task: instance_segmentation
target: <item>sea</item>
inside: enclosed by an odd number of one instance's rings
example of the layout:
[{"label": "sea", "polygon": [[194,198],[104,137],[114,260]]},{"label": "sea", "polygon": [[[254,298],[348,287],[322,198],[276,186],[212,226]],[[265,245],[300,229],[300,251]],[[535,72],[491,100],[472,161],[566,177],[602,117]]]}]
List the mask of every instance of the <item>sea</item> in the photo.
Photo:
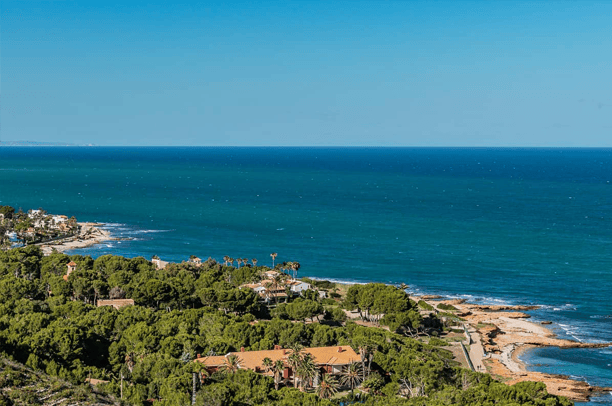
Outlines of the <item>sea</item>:
[{"label": "sea", "polygon": [[[139,147],[0,147],[0,204],[75,216],[80,221],[101,222],[118,240],[71,252],[87,255],[158,256],[167,261],[184,261],[191,255],[220,260],[226,255],[236,258],[256,258],[259,264],[272,265],[271,252],[279,253],[276,262],[297,261],[302,265],[298,275],[344,282],[406,283],[411,293],[463,298],[475,303],[540,305],[541,309],[529,312],[534,321],[553,321],[551,327],[560,337],[586,342],[612,342],[612,149],[430,148]],[[612,349],[576,349],[538,348],[521,355],[531,370],[568,375],[595,385],[612,387]],[[612,404],[612,395],[605,394],[589,404]]]}]

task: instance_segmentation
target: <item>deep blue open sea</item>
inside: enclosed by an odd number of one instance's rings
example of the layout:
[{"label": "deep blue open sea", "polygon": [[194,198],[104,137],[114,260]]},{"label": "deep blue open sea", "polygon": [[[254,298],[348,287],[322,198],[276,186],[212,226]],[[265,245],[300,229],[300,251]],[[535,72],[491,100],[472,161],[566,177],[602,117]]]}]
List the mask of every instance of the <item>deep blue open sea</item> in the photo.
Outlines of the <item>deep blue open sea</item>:
[{"label": "deep blue open sea", "polygon": [[[271,263],[270,252],[278,252],[277,261],[299,261],[302,275],[341,281],[407,283],[413,292],[469,298],[473,302],[543,305],[542,309],[530,313],[535,320],[550,320],[560,336],[588,342],[612,341],[612,149],[314,148],[202,148],[0,147],[0,203],[28,209],[42,207],[50,212],[76,216],[81,221],[103,221],[115,236],[132,238],[78,251],[95,256],[111,253],[130,257],[159,255],[163,260],[184,261],[192,254],[220,259],[224,256],[257,258],[260,263]],[[597,385],[612,386],[612,349],[564,350],[547,348],[531,351],[522,356],[532,369],[575,376]],[[603,396],[598,403],[612,403],[612,396]]]}]

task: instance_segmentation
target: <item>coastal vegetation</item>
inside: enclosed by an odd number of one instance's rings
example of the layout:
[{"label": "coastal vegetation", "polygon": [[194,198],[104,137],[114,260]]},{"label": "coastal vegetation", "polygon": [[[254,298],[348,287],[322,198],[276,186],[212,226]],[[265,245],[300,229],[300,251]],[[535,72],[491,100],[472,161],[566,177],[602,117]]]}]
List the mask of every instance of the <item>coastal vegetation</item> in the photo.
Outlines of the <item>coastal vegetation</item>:
[{"label": "coastal vegetation", "polygon": [[79,405],[86,406],[117,404],[113,398],[94,393],[84,385],[75,385],[59,378],[50,376],[41,371],[36,371],[21,364],[4,359],[0,359],[0,406],[7,406],[11,405],[20,406],[40,405],[45,406],[52,406],[78,403]]},{"label": "coastal vegetation", "polygon": [[437,305],[437,308],[441,310],[451,311],[455,311],[458,309],[451,304],[441,303]]},{"label": "coastal vegetation", "polygon": [[[438,319],[421,315],[417,306],[401,288],[382,284],[353,285],[342,299],[323,298],[313,290],[303,292],[303,296],[289,297],[287,303],[265,303],[256,292],[240,286],[260,280],[270,268],[243,261],[238,267],[210,259],[197,264],[191,261],[158,268],[146,259],[106,255],[95,259],[87,256],[54,253],[46,257],[36,245],[0,252],[0,350],[4,359],[25,364],[29,368],[80,386],[90,377],[104,381],[96,389],[132,405],[185,405],[191,402],[194,372],[197,376],[196,405],[333,405],[358,403],[365,405],[534,405],[551,406],[572,404],[568,400],[547,394],[543,384],[527,382],[509,386],[495,380],[489,375],[460,368],[443,340],[418,341],[415,337],[443,330]],[[224,355],[231,351],[271,350],[276,346],[291,349],[291,363],[301,379],[296,383],[282,379],[281,367],[266,361],[271,376],[240,368],[240,357],[227,358],[227,366],[219,371],[208,374],[201,363],[193,362],[199,355]],[[315,386],[316,373],[308,356],[299,349],[303,347],[327,347],[342,345],[351,346],[360,358],[335,377],[325,373]],[[131,299],[134,304],[120,307],[98,306],[100,299]],[[369,327],[346,319],[345,311],[356,311],[366,323],[387,328]],[[331,291],[336,288],[328,281],[327,286]],[[5,396],[0,402],[12,404]]]}]

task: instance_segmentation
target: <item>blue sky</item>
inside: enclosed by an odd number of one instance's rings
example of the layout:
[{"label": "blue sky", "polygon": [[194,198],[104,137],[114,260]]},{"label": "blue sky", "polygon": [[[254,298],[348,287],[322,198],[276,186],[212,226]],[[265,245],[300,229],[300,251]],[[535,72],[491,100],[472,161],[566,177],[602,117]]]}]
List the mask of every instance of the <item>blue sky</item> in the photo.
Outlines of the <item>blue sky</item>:
[{"label": "blue sky", "polygon": [[458,146],[612,146],[612,1],[526,2],[310,1],[281,2],[53,1],[5,1],[1,5],[1,140],[58,141],[81,144],[113,145]]}]

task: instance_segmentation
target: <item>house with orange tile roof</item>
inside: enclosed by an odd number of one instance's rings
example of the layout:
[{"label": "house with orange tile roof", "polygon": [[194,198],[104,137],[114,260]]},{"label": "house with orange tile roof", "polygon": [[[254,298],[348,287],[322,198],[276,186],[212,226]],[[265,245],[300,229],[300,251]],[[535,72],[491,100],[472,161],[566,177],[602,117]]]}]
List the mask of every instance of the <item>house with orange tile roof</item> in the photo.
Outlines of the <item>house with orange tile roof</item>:
[{"label": "house with orange tile roof", "polygon": [[202,262],[202,261],[199,257],[193,256],[191,256],[188,262],[198,267],[201,266]]},{"label": "house with orange tile roof", "polygon": [[263,271],[262,275],[264,279],[274,279],[280,273],[274,270],[269,270],[264,272]]},{"label": "house with orange tile roof", "polygon": [[260,300],[266,303],[270,303],[272,301],[279,301],[286,302],[288,297],[286,290],[286,286],[284,284],[274,287],[272,285],[272,280],[266,280],[261,281],[257,283],[245,284],[241,285],[240,288],[246,288],[251,289],[257,293],[260,297]]},{"label": "house with orange tile roof", "polygon": [[63,279],[67,281],[70,274],[76,270],[77,264],[74,262],[72,261],[67,264],[67,274],[63,276]]},{"label": "house with orange tile roof", "polygon": [[[222,356],[207,356],[201,357],[199,354],[195,361],[204,364],[208,373],[212,373],[222,369],[226,362],[227,358],[232,355],[238,356],[239,369],[247,369],[260,373],[271,376],[273,372],[266,372],[263,363],[264,358],[268,358],[275,362],[281,359],[285,365],[285,369],[283,373],[283,379],[288,380],[293,378],[293,373],[292,369],[288,363],[288,358],[293,351],[289,349],[284,349],[278,346],[271,350],[255,351],[246,351],[242,347],[240,352],[231,352]],[[318,369],[321,374],[337,374],[341,373],[344,367],[360,360],[360,356],[349,346],[334,346],[332,347],[316,347],[303,349],[303,352],[311,355]]]}]

